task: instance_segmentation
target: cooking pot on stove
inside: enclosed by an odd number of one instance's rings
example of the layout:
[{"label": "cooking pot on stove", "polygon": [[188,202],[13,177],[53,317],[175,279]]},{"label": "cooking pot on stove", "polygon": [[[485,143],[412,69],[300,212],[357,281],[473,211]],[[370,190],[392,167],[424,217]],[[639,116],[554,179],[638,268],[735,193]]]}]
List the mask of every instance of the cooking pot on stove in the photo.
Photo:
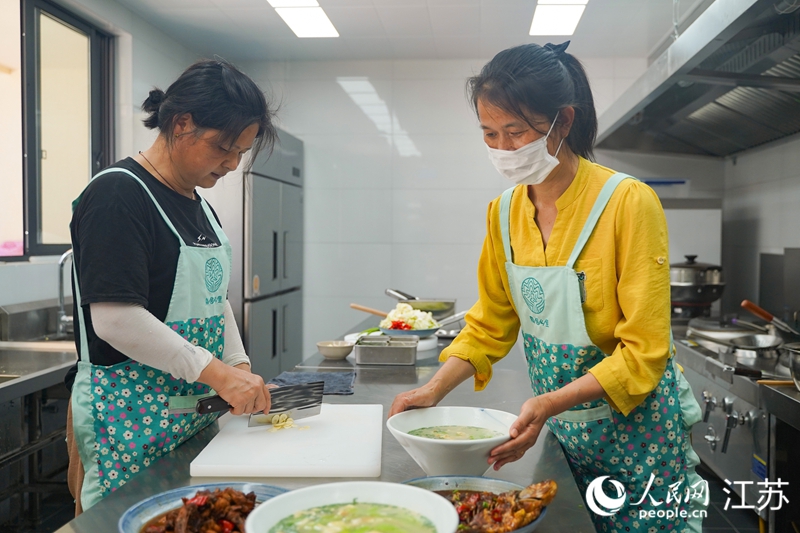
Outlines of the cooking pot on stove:
[{"label": "cooking pot on stove", "polygon": [[789,355],[789,366],[793,380],[798,391],[800,391],[800,342],[786,343],[783,347]]},{"label": "cooking pot on stove", "polygon": [[675,263],[670,265],[670,275],[671,297],[674,306],[676,303],[697,304],[710,304],[720,298],[725,286],[722,274],[722,267],[696,261],[697,255],[685,255],[686,261],[682,263]]}]

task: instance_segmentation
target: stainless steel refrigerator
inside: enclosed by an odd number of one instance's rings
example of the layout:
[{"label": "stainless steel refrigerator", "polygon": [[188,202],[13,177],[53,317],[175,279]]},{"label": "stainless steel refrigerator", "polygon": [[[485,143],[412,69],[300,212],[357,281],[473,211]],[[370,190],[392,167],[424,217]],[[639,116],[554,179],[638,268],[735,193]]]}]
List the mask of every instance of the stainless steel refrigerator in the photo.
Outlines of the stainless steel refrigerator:
[{"label": "stainless steel refrigerator", "polygon": [[243,274],[242,278],[243,332],[245,345],[252,364],[252,370],[267,380],[301,362],[303,333],[302,329],[303,241],[303,142],[285,132],[279,131],[279,140],[270,158],[263,153],[256,161],[250,174],[245,177],[243,216]]}]

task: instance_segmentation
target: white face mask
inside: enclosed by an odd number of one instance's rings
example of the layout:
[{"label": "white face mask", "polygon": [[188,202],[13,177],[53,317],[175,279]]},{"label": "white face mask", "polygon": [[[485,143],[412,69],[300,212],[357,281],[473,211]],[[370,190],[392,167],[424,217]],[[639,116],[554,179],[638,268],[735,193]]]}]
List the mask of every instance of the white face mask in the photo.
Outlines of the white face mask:
[{"label": "white face mask", "polygon": [[558,117],[558,113],[546,135],[539,139],[512,151],[493,149],[487,145],[490,159],[500,174],[516,184],[535,185],[542,183],[559,163],[557,156],[563,143],[563,138],[557,149],[555,155],[550,155],[547,148],[547,139],[555,124]]}]

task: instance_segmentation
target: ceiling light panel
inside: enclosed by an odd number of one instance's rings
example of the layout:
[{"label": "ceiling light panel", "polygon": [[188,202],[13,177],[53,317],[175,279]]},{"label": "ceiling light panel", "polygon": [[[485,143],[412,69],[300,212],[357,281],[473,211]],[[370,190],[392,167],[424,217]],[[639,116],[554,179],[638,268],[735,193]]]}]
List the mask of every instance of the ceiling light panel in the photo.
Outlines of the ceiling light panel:
[{"label": "ceiling light panel", "polygon": [[529,34],[537,36],[568,36],[573,34],[585,9],[585,5],[567,4],[543,4],[540,2],[536,8]]},{"label": "ceiling light panel", "polygon": [[268,0],[269,4],[274,8],[293,7],[318,7],[319,5],[316,0]]},{"label": "ceiling light panel", "polygon": [[538,5],[586,5],[588,2],[588,0],[538,0]]},{"label": "ceiling light panel", "polygon": [[339,34],[321,7],[280,7],[275,10],[298,37],[303,38],[312,38],[339,37]]}]

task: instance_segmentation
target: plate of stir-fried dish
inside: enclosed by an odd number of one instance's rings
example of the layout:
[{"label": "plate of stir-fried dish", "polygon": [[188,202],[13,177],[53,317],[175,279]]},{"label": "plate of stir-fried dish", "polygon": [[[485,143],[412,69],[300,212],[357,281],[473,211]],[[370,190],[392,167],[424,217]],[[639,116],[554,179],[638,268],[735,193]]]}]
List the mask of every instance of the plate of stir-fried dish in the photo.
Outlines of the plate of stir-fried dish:
[{"label": "plate of stir-fried dish", "polygon": [[525,487],[507,481],[483,477],[463,476],[437,476],[411,480],[404,483],[433,491],[447,499],[454,505],[459,516],[459,533],[527,533],[534,531],[545,515],[547,507],[556,495],[557,487],[555,481],[547,480]]},{"label": "plate of stir-fried dish", "polygon": [[282,488],[258,483],[230,482],[217,483],[182,487],[158,494],[142,501],[128,509],[119,520],[119,533],[244,533],[245,519],[257,504],[288,491]]}]

